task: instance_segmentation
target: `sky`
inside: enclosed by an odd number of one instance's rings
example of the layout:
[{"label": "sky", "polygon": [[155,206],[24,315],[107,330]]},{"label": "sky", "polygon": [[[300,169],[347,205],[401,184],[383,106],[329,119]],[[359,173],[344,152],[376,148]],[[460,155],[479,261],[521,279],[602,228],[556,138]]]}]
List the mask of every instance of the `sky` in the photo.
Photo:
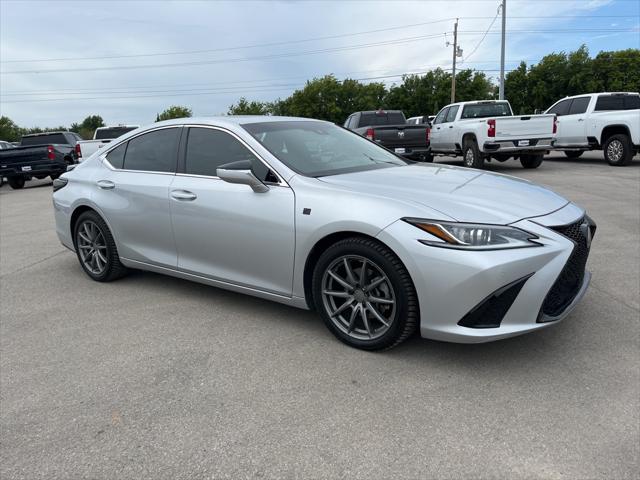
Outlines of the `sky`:
[{"label": "sky", "polygon": [[[6,115],[22,127],[56,127],[82,121],[87,115],[100,114],[107,124],[147,124],[153,122],[157,113],[172,105],[189,106],[195,115],[223,115],[240,97],[264,101],[285,98],[309,79],[327,75],[398,84],[402,73],[422,72],[436,67],[451,68],[454,20],[459,17],[459,42],[464,54],[457,67],[482,70],[497,81],[499,68],[501,16],[496,17],[501,0],[296,0],[247,1],[89,0],[61,1],[0,0],[0,115]],[[547,53],[574,50],[585,43],[593,56],[602,50],[640,48],[640,0],[506,0],[507,22],[506,70],[522,62],[535,63]]]}]

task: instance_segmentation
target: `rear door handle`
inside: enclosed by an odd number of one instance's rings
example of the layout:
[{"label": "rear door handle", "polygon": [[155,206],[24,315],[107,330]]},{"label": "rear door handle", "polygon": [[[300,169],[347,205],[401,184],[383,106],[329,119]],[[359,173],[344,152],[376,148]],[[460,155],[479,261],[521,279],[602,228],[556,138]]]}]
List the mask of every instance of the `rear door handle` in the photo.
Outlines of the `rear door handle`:
[{"label": "rear door handle", "polygon": [[192,201],[196,199],[197,195],[192,192],[184,190],[175,190],[171,191],[171,197],[177,200],[184,201]]},{"label": "rear door handle", "polygon": [[454,127],[452,126],[447,127],[451,129]]},{"label": "rear door handle", "polygon": [[107,180],[100,180],[96,182],[97,186],[101,189],[105,189],[105,190],[109,189],[113,189],[115,187],[115,183],[111,181]]},{"label": "rear door handle", "polygon": [[578,122],[582,122],[585,120],[583,118],[579,118],[578,121]]}]

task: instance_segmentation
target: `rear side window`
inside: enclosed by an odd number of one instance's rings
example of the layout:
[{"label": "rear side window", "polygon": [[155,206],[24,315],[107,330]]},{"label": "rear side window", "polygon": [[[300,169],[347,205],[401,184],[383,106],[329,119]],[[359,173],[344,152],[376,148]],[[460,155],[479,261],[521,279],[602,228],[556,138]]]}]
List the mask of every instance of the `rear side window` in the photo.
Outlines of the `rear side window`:
[{"label": "rear side window", "polygon": [[255,156],[243,145],[236,139],[227,133],[217,130],[205,128],[189,128],[185,162],[185,173],[197,175],[217,176],[216,170],[219,166],[227,163],[245,160],[250,160],[254,165],[260,163]]},{"label": "rear side window", "polygon": [[580,97],[578,98],[574,98],[569,109],[568,115],[582,114],[586,112],[588,105],[589,105],[590,97]]},{"label": "rear side window", "polygon": [[547,113],[550,114],[554,114],[558,116],[562,116],[568,114],[571,101],[569,98],[568,100],[564,100],[560,102],[551,108]]},{"label": "rear side window", "polygon": [[124,143],[109,152],[106,156],[107,161],[116,169],[122,169],[124,164],[125,153],[126,151],[127,143]]},{"label": "rear side window", "polygon": [[598,97],[595,108],[595,111],[604,111],[627,110],[640,108],[640,96],[634,95],[603,95]]},{"label": "rear side window", "polygon": [[133,170],[157,172],[174,172],[176,167],[177,149],[179,138],[180,128],[170,128],[153,131],[142,135],[129,140],[124,162],[124,169]]},{"label": "rear side window", "polygon": [[457,113],[459,109],[459,105],[455,105],[455,106],[450,107],[446,117],[446,122],[452,122],[455,120]]}]

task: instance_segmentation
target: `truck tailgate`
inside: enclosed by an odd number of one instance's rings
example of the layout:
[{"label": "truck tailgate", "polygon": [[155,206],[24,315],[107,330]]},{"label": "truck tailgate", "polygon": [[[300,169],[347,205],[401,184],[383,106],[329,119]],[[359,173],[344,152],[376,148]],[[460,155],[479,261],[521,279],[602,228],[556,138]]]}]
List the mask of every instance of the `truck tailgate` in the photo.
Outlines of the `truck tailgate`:
[{"label": "truck tailgate", "polygon": [[496,141],[514,139],[518,138],[525,139],[531,139],[548,138],[553,135],[553,126],[555,115],[549,114],[543,115],[518,116],[508,117],[495,117],[496,125]]},{"label": "truck tailgate", "polygon": [[389,126],[378,126],[374,127],[374,140],[384,146],[391,149],[398,147],[427,147],[427,125],[391,125]]}]

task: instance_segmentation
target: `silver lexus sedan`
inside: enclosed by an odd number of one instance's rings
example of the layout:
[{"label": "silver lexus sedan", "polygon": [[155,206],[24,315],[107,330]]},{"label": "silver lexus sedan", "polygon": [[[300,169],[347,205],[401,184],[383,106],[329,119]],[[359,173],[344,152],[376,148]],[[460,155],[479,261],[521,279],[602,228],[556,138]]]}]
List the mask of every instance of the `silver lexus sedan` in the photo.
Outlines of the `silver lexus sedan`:
[{"label": "silver lexus sedan", "polygon": [[335,337],[354,347],[370,350],[392,348],[419,330],[422,337],[457,342],[487,342],[549,327],[568,315],[586,292],[591,275],[584,269],[596,226],[582,208],[545,188],[517,178],[453,166],[409,163],[365,138],[327,122],[299,118],[253,117],[188,118],[157,123],[121,137],[54,182],[53,196],[57,233],[62,243],[77,254],[81,267],[91,279],[102,282],[118,279],[130,269],[149,270],[317,311]]}]

